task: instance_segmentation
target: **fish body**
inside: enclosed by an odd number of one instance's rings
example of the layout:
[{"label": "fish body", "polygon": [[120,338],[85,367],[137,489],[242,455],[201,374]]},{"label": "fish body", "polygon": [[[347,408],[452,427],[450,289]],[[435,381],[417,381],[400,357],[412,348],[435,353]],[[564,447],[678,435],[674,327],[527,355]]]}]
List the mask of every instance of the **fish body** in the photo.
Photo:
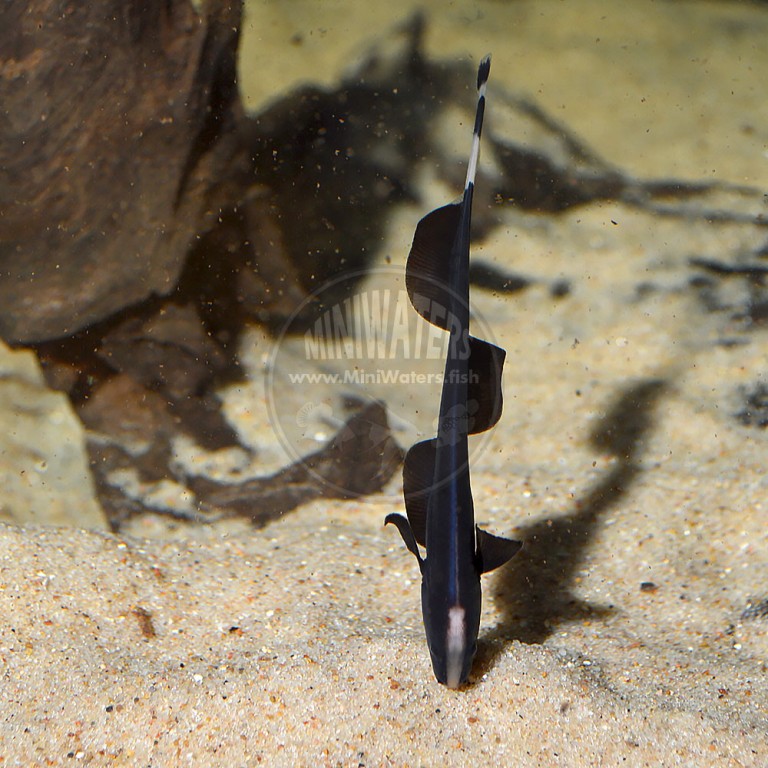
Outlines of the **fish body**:
[{"label": "fish body", "polygon": [[[480,575],[508,561],[519,549],[521,543],[489,534],[475,526],[469,468],[468,435],[488,430],[499,419],[502,407],[501,374],[505,353],[501,348],[469,335],[469,270],[471,211],[484,112],[486,85],[490,69],[490,56],[481,61],[478,73],[478,104],[464,194],[460,201],[431,211],[418,224],[406,269],[406,286],[413,306],[425,319],[450,333],[436,437],[416,444],[407,453],[404,465],[404,493],[407,519],[400,514],[389,514],[384,522],[396,524],[408,549],[416,556],[422,575],[422,609],[427,640],[436,679],[451,688],[457,688],[468,679],[477,644],[482,600]],[[422,557],[419,545],[426,547],[426,557]]]}]

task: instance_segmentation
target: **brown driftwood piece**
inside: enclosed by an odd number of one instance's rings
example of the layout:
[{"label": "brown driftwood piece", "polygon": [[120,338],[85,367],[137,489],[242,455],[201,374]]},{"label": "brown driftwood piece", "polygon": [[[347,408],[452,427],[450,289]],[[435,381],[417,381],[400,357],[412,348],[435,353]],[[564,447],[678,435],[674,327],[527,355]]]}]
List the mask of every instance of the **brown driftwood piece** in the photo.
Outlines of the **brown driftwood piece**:
[{"label": "brown driftwood piece", "polygon": [[210,0],[199,17],[188,0],[169,0],[163,3],[135,0],[64,4],[46,0],[5,2],[0,35],[0,202],[0,335],[11,343],[31,343],[67,336],[128,306],[174,290],[194,238],[213,224],[226,194],[221,181],[238,148],[232,128],[240,110],[235,78],[235,59],[241,10],[238,3]]}]

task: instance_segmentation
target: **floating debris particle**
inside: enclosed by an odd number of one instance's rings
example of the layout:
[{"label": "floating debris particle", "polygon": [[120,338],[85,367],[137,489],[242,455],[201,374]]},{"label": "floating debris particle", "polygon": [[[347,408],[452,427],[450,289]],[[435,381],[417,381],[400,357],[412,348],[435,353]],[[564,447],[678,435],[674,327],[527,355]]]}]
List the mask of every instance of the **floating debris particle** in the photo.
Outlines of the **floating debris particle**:
[{"label": "floating debris particle", "polygon": [[768,596],[758,601],[748,600],[747,606],[741,614],[741,620],[751,620],[764,618],[768,617]]}]

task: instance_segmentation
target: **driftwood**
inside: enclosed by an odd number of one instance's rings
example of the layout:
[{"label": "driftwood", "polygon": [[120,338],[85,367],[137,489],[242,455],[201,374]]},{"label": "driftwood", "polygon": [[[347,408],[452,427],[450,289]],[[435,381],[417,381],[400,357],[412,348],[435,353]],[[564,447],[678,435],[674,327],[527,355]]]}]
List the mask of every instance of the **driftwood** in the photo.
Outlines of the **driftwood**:
[{"label": "driftwood", "polygon": [[227,205],[227,190],[221,182],[238,152],[232,128],[241,108],[235,85],[235,55],[241,13],[238,3],[208,2],[201,18],[186,0],[171,0],[163,3],[134,0],[93,4],[11,0],[5,4],[0,32],[0,104],[0,171],[6,177],[0,185],[0,335],[11,343],[32,343],[69,335],[153,295],[166,295],[175,288],[194,238],[211,227],[221,207]]}]

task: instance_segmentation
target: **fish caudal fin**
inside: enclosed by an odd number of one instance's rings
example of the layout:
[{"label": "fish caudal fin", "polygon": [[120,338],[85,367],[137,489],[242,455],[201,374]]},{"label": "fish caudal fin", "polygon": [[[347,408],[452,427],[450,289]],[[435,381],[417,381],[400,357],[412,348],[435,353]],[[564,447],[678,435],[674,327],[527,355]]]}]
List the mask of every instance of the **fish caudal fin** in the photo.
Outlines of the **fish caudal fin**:
[{"label": "fish caudal fin", "polygon": [[450,291],[452,262],[449,257],[465,215],[467,227],[479,157],[481,135],[484,116],[486,86],[490,70],[490,54],[481,61],[478,71],[478,102],[464,192],[461,200],[435,209],[422,218],[417,226],[406,267],[406,287],[413,306],[425,320],[445,330],[449,330],[450,317],[457,314],[454,302],[461,299]]},{"label": "fish caudal fin", "polygon": [[473,132],[473,141],[468,166],[465,186],[465,190],[473,187],[479,158],[480,141],[484,116],[486,91],[487,83],[490,71],[491,58],[488,54],[480,63],[478,70],[477,86],[478,94],[478,98],[475,122]]}]

